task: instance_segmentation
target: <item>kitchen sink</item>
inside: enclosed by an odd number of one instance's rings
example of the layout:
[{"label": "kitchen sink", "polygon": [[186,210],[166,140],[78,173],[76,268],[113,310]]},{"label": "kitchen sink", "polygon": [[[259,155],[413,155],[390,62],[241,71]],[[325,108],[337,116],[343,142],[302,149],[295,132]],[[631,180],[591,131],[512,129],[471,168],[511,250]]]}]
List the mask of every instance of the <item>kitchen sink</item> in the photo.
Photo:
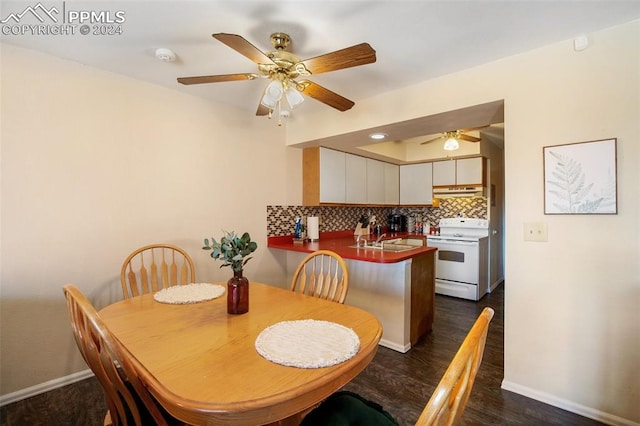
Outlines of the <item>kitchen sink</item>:
[{"label": "kitchen sink", "polygon": [[353,245],[349,248],[354,248],[378,250],[393,252],[401,252],[425,246],[425,238],[414,238],[408,237],[406,238],[397,238],[387,239],[380,242],[372,242],[368,241],[363,245]]},{"label": "kitchen sink", "polygon": [[394,242],[392,243],[387,243],[385,240],[384,244],[374,243],[364,246],[353,245],[349,248],[367,249],[374,250],[380,250],[390,252],[401,252],[414,249],[418,246],[413,245],[399,244]]},{"label": "kitchen sink", "polygon": [[425,240],[422,238],[399,238],[395,239],[385,240],[384,243],[386,246],[387,244],[400,245],[418,247],[426,246],[425,245]]}]

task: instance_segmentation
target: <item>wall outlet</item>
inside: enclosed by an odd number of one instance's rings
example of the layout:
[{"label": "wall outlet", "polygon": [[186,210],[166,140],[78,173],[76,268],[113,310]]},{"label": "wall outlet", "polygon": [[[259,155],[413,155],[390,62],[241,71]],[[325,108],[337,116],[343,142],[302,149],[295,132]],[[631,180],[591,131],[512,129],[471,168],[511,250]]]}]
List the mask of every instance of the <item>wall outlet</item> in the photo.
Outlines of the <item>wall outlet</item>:
[{"label": "wall outlet", "polygon": [[527,241],[547,242],[547,224],[543,222],[537,223],[524,223],[524,240]]}]

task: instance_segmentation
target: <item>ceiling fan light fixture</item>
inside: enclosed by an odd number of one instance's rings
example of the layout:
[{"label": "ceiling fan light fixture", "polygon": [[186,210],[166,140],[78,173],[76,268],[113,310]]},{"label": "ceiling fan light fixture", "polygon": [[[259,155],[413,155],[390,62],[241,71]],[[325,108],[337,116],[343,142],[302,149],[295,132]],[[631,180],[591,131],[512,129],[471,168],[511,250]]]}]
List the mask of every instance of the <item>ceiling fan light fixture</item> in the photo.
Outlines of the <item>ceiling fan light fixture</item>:
[{"label": "ceiling fan light fixture", "polygon": [[265,93],[261,101],[261,104],[273,110],[281,99],[283,95],[284,91],[283,85],[279,80],[274,80],[270,82],[265,91]]},{"label": "ceiling fan light fixture", "polygon": [[304,98],[301,93],[297,90],[291,87],[287,87],[285,91],[286,100],[291,108],[295,108],[297,105],[301,104],[304,100]]},{"label": "ceiling fan light fixture", "polygon": [[445,141],[444,146],[444,150],[451,151],[459,149],[459,144],[457,140],[453,137],[450,137]]}]

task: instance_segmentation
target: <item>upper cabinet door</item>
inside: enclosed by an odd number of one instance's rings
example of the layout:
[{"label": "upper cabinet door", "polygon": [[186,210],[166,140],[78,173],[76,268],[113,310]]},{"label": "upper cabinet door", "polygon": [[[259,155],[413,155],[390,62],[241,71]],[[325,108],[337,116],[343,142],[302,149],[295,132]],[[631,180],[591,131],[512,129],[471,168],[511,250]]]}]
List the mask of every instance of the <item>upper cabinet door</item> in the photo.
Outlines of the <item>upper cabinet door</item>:
[{"label": "upper cabinet door", "polygon": [[325,203],[345,203],[346,199],[345,173],[346,167],[346,153],[324,148],[320,148],[320,202]]},{"label": "upper cabinet door", "polygon": [[432,163],[420,163],[400,166],[400,204],[404,205],[423,204],[432,204],[433,193],[432,188],[433,184],[432,173]]},{"label": "upper cabinet door", "polygon": [[481,157],[475,157],[473,158],[457,159],[457,170],[456,175],[457,185],[484,185],[483,172],[484,170],[483,165],[485,160]]},{"label": "upper cabinet door", "polygon": [[385,180],[386,176],[385,173],[386,163],[373,159],[366,159],[367,191],[367,202],[371,204],[385,204]]},{"label": "upper cabinet door", "polygon": [[367,159],[363,157],[347,153],[345,159],[346,169],[345,167],[346,185],[346,203],[353,204],[367,204]]},{"label": "upper cabinet door", "polygon": [[400,180],[399,169],[398,165],[388,163],[384,163],[384,203],[390,205],[398,205],[399,203]]},{"label": "upper cabinet door", "polygon": [[433,186],[441,186],[456,185],[456,160],[447,160],[445,161],[441,161],[433,162]]}]

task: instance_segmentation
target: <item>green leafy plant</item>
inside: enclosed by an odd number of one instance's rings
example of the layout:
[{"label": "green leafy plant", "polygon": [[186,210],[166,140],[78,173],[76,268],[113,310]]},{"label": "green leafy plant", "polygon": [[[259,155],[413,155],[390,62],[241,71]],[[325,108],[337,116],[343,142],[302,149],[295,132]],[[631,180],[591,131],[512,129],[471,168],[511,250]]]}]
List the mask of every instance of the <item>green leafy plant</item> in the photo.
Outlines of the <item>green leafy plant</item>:
[{"label": "green leafy plant", "polygon": [[246,257],[257,249],[257,244],[251,240],[249,233],[245,232],[241,237],[232,232],[223,231],[224,234],[218,243],[215,238],[211,238],[211,244],[206,237],[202,249],[211,251],[210,256],[214,259],[224,261],[220,267],[230,266],[234,272],[242,271],[244,266],[252,257]]}]

